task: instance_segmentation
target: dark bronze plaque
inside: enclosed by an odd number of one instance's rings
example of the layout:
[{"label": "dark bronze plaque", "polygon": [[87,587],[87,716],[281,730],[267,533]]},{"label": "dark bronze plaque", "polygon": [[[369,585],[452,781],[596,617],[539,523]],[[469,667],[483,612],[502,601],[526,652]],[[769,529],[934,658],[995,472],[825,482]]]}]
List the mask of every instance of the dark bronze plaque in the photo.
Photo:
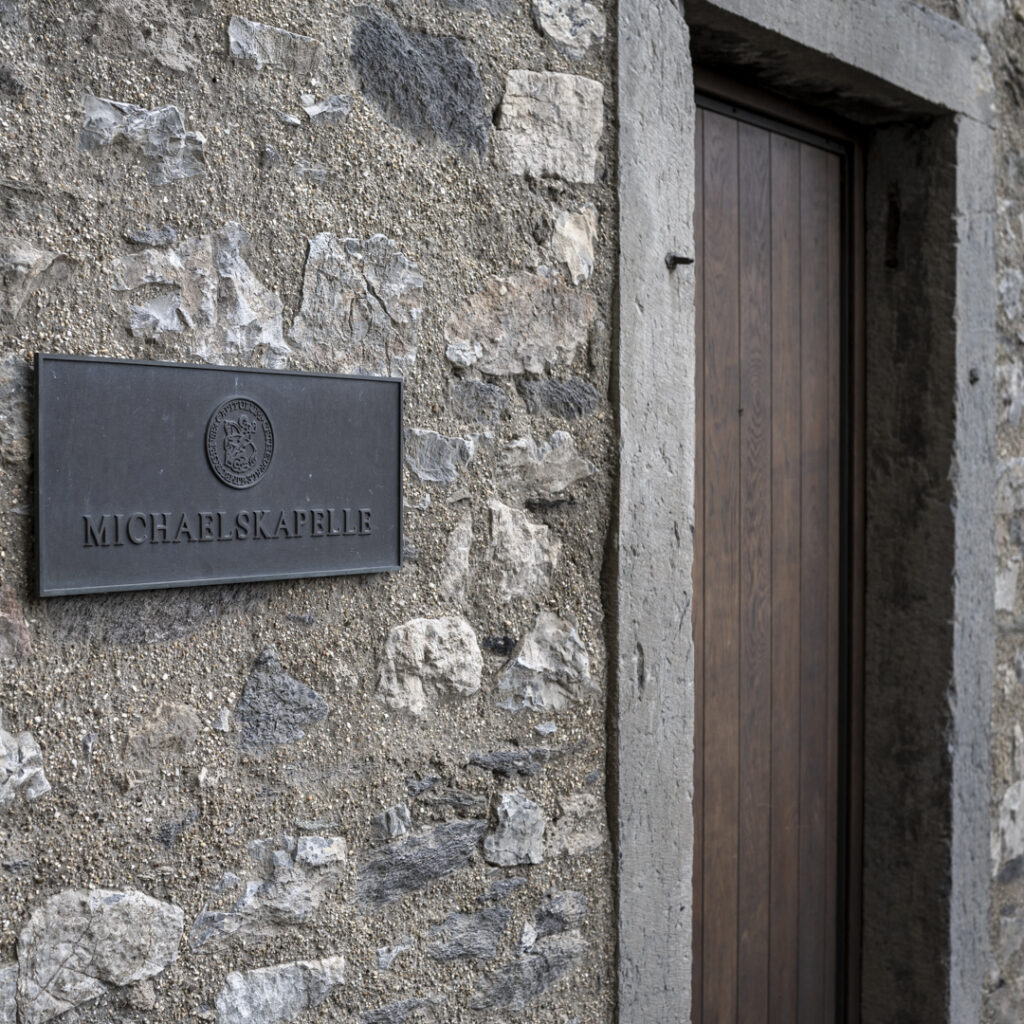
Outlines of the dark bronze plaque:
[{"label": "dark bronze plaque", "polygon": [[402,382],[392,379],[37,355],[37,437],[36,442],[38,591],[43,596],[385,571],[401,567]]}]

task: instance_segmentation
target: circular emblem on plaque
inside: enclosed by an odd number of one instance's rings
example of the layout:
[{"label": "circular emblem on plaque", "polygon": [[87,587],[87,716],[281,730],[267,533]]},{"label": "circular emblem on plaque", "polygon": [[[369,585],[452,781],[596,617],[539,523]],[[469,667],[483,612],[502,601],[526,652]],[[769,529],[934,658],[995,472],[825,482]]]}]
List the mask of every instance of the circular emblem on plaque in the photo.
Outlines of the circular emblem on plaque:
[{"label": "circular emblem on plaque", "polygon": [[274,438],[272,426],[267,415],[259,405],[247,398],[233,398],[220,405],[211,416],[206,431],[206,452],[211,469],[220,480],[229,486],[240,489],[251,487],[264,476],[272,460],[274,449]]}]

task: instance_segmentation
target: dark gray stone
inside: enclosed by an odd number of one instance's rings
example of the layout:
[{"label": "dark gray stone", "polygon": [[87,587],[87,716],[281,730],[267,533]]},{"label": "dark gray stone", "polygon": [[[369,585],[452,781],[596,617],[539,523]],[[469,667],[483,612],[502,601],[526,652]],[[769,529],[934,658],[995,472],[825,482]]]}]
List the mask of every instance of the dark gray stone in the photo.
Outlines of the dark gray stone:
[{"label": "dark gray stone", "polygon": [[445,484],[452,484],[472,459],[475,452],[474,438],[448,437],[430,430],[409,427],[405,431],[405,461],[412,472],[423,481]]},{"label": "dark gray stone", "polygon": [[427,949],[435,960],[446,961],[463,958],[480,959],[490,959],[494,957],[502,935],[512,912],[504,908],[488,908],[472,914],[451,913],[442,924],[431,928],[430,937],[438,940]]},{"label": "dark gray stone", "polygon": [[420,890],[433,881],[467,866],[487,828],[486,819],[445,823],[390,844],[364,861],[359,868],[356,893],[359,902],[370,907],[382,906],[406,894]]},{"label": "dark gray stone", "polygon": [[497,902],[505,899],[527,884],[527,879],[520,876],[500,879],[492,883],[484,893],[477,897],[478,902]]},{"label": "dark gray stone", "polygon": [[534,920],[534,927],[537,939],[541,939],[551,935],[560,934],[570,929],[579,927],[585,918],[587,909],[586,895],[573,889],[553,894],[546,904],[539,909]]},{"label": "dark gray stone", "polygon": [[134,244],[156,248],[163,248],[171,245],[177,241],[178,233],[174,227],[168,224],[164,224],[159,227],[146,226],[136,229],[129,229],[124,232],[124,238]]},{"label": "dark gray stone", "polygon": [[500,386],[472,380],[457,380],[452,383],[451,396],[452,411],[462,421],[493,424],[498,420],[508,405],[508,396]]},{"label": "dark gray stone", "polygon": [[428,792],[419,798],[421,803],[433,807],[449,807],[458,815],[464,817],[477,817],[487,813],[488,801],[486,796],[457,788],[445,788],[435,792]]},{"label": "dark gray stone", "polygon": [[551,757],[552,751],[546,748],[533,748],[524,750],[497,751],[488,753],[471,753],[469,763],[489,770],[498,775],[508,778],[515,776],[533,776],[541,772]]},{"label": "dark gray stone", "polygon": [[191,809],[182,819],[164,822],[157,830],[157,838],[164,846],[171,848],[178,842],[187,829],[198,821],[200,815],[196,809]]},{"label": "dark gray stone", "polygon": [[596,389],[588,382],[579,378],[573,378],[566,381],[553,379],[523,380],[519,382],[518,389],[524,400],[531,415],[551,416],[571,420],[591,415],[597,407],[600,397]]},{"label": "dark gray stone", "polygon": [[441,777],[434,775],[429,775],[421,778],[410,778],[406,780],[406,788],[411,797],[416,797],[434,787],[441,782]]},{"label": "dark gray stone", "polygon": [[518,642],[516,638],[509,636],[484,636],[480,642],[482,647],[492,653],[507,657],[512,654]]},{"label": "dark gray stone", "polygon": [[26,85],[24,79],[16,72],[11,67],[0,67],[0,93],[16,98],[22,96],[26,90]]},{"label": "dark gray stone", "polygon": [[263,747],[292,742],[305,736],[304,730],[325,718],[328,712],[328,705],[322,697],[310,688],[285,673],[273,647],[267,647],[256,662],[234,711],[234,717],[240,728],[239,742],[246,747]]},{"label": "dark gray stone", "polygon": [[411,824],[411,819],[408,805],[401,803],[385,809],[381,814],[374,817],[373,823],[382,838],[391,839],[407,834]]},{"label": "dark gray stone", "polygon": [[471,1003],[474,1009],[502,1008],[517,1011],[523,1010],[529,1002],[543,994],[551,984],[569,972],[584,957],[588,945],[577,931],[538,940],[528,952],[522,954],[512,963],[484,978]]},{"label": "dark gray stone", "polygon": [[483,88],[475,63],[467,57],[460,43],[452,36],[438,37],[402,28],[388,15],[376,8],[364,7],[354,33],[351,58],[359,73],[364,94],[377,103],[391,122],[418,137],[436,135],[464,153],[474,152],[483,157],[487,149],[489,120],[484,108]]}]

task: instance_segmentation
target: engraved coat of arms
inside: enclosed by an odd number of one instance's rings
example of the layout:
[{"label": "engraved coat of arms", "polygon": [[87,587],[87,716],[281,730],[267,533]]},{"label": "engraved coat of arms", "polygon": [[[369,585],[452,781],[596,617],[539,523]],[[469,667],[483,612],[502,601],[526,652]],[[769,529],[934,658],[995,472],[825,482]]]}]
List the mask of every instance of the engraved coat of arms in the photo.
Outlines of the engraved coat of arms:
[{"label": "engraved coat of arms", "polygon": [[255,419],[244,413],[235,420],[224,420],[224,462],[233,473],[244,474],[254,468],[258,457],[257,447],[254,442],[257,426]]}]

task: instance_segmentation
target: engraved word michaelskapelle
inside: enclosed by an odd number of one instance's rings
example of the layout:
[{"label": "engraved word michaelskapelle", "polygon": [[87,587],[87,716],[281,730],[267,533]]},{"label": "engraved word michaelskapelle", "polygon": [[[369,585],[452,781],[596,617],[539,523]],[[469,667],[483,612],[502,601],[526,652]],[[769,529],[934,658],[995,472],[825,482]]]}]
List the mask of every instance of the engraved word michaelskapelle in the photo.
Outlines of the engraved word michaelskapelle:
[{"label": "engraved word michaelskapelle", "polygon": [[137,512],[82,516],[83,528],[83,546],[88,547],[104,547],[130,545],[191,543],[366,536],[372,533],[371,509],[367,508],[314,507],[279,510],[257,509],[228,512],[219,510],[174,513],[168,512]]}]

